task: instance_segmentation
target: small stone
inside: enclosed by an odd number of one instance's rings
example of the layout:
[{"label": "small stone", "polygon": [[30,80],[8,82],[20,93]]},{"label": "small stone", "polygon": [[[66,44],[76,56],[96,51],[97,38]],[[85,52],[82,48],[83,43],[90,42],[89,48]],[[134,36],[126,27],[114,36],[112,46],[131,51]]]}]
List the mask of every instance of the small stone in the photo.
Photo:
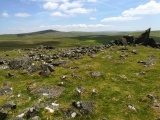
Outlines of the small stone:
[{"label": "small stone", "polygon": [[71,115],[72,118],[75,118],[77,115],[76,111],[75,113],[74,111]]},{"label": "small stone", "polygon": [[132,50],[131,53],[136,54],[138,54],[137,50]]},{"label": "small stone", "polygon": [[21,93],[20,92],[17,96],[18,98],[21,97]]},{"label": "small stone", "polygon": [[152,94],[148,94],[147,97],[151,99],[155,98],[154,97]]},{"label": "small stone", "polygon": [[64,82],[60,82],[59,81],[58,86],[63,86],[64,84]]},{"label": "small stone", "polygon": [[54,113],[54,110],[48,107],[45,107],[46,110],[49,110],[50,113]]},{"label": "small stone", "polygon": [[72,108],[68,108],[65,114],[67,118],[74,118],[78,115]]},{"label": "small stone", "polygon": [[135,109],[134,105],[130,104],[128,106],[129,109],[136,111],[136,107]]},{"label": "small stone", "polygon": [[53,103],[52,102],[52,106],[55,108],[58,108],[59,106],[59,104]]},{"label": "small stone", "polygon": [[145,71],[142,71],[138,74],[142,75],[145,75]]},{"label": "small stone", "polygon": [[95,71],[91,72],[90,71],[90,75],[94,77],[98,77],[101,76],[101,72]]},{"label": "small stone", "polygon": [[83,93],[85,89],[82,87],[77,87],[76,89],[77,93],[82,94]]},{"label": "small stone", "polygon": [[64,80],[68,77],[64,75],[59,78],[62,80]]},{"label": "small stone", "polygon": [[19,118],[23,118],[25,114],[23,113],[16,116]]},{"label": "small stone", "polygon": [[10,78],[15,76],[16,75],[12,73],[8,73],[8,77]]},{"label": "small stone", "polygon": [[95,94],[97,94],[97,90],[95,89],[93,89],[92,92],[93,96]]}]

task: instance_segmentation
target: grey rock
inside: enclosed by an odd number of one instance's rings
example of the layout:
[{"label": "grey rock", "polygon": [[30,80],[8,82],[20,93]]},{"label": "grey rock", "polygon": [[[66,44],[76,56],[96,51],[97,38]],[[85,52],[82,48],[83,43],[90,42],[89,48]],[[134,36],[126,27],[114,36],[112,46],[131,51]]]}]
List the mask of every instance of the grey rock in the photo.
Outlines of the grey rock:
[{"label": "grey rock", "polygon": [[73,102],[72,104],[75,108],[79,109],[80,113],[85,115],[88,114],[92,113],[93,111],[95,102],[85,101],[80,101],[76,102]]},{"label": "grey rock", "polygon": [[26,120],[22,117],[16,117],[11,120]]},{"label": "grey rock", "polygon": [[131,53],[136,54],[138,54],[137,50],[132,50]]},{"label": "grey rock", "polygon": [[41,118],[39,116],[35,116],[30,119],[34,120],[41,120]]},{"label": "grey rock", "polygon": [[40,87],[30,92],[33,94],[37,94],[40,95],[44,97],[51,98],[56,98],[60,96],[64,90],[66,88],[62,87],[56,86],[55,87],[43,86],[41,87]]},{"label": "grey rock", "polygon": [[101,72],[97,71],[92,71],[94,72],[90,72],[90,75],[93,77],[97,77],[101,76]]},{"label": "grey rock", "polygon": [[1,108],[5,109],[6,108],[16,109],[17,105],[12,101],[10,102],[8,102],[4,104]]},{"label": "grey rock", "polygon": [[33,107],[29,108],[29,109],[26,114],[26,118],[29,119],[35,116],[39,113],[40,109],[39,105],[37,104],[36,103]]},{"label": "grey rock", "polygon": [[13,90],[12,88],[1,88],[0,91],[0,96],[4,95],[11,94]]},{"label": "grey rock", "polygon": [[70,118],[74,118],[78,116],[78,114],[74,109],[70,108],[68,108],[65,114],[65,117]]},{"label": "grey rock", "polygon": [[51,74],[51,72],[55,71],[54,70],[54,66],[49,64],[45,64],[41,65],[41,72],[39,74],[42,76],[47,76]]},{"label": "grey rock", "polygon": [[16,58],[13,60],[8,63],[10,64],[8,64],[10,69],[18,70],[23,69],[28,69],[32,64],[32,62],[29,57],[25,57],[23,58]]},{"label": "grey rock", "polygon": [[0,110],[0,120],[5,120],[7,117],[8,113],[6,111]]}]

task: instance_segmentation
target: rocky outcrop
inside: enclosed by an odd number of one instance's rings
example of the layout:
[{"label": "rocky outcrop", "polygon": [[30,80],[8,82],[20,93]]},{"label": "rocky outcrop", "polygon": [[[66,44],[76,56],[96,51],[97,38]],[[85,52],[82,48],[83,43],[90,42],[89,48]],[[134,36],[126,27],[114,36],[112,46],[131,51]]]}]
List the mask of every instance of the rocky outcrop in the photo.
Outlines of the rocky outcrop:
[{"label": "rocky outcrop", "polygon": [[147,28],[149,29],[145,30],[145,32],[141,34],[138,38],[136,38],[134,43],[137,44],[149,45],[150,44],[150,40],[149,35],[150,37],[150,32],[151,28]]},{"label": "rocky outcrop", "polygon": [[112,45],[134,45],[138,44],[142,45],[149,46],[156,48],[159,48],[160,46],[160,45],[156,43],[156,41],[152,38],[150,38],[150,34],[151,28],[146,29],[148,30],[144,30],[146,31],[142,33],[139,37],[135,38],[134,36],[130,35],[123,36],[122,38],[114,40],[109,43]]}]

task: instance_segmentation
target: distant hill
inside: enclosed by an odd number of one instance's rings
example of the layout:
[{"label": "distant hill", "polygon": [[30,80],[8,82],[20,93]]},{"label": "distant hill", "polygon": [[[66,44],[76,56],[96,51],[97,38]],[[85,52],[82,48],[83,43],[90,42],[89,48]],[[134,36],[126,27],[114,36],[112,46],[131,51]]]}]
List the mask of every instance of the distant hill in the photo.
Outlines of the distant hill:
[{"label": "distant hill", "polygon": [[[81,45],[96,45],[105,44],[113,40],[117,39],[122,38],[123,35],[125,35],[129,34],[135,36],[133,37],[137,37],[141,35],[144,31],[134,31],[130,32],[124,31],[110,31],[92,32],[77,32],[73,31],[71,32],[67,32],[52,30],[45,30],[41,31],[27,33],[15,34],[8,34],[0,35],[0,51],[3,50],[7,50],[23,48],[31,48],[35,47],[39,45],[48,45],[58,47],[73,47]],[[150,37],[151,37],[158,42],[160,42],[160,31],[151,31]]]},{"label": "distant hill", "polygon": [[26,36],[27,34],[27,36],[31,35],[44,34],[51,33],[60,32],[56,30],[43,30],[41,31],[34,32],[26,33],[17,34],[18,37]]}]

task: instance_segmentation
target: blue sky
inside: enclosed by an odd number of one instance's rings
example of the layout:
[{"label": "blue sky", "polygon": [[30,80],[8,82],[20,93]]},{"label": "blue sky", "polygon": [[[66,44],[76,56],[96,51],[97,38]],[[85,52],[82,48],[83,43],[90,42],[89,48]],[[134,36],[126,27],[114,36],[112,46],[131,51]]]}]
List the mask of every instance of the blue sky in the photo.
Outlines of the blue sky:
[{"label": "blue sky", "polygon": [[142,30],[146,29],[150,27],[154,30],[160,30],[160,0],[0,0],[0,34],[5,34],[22,33],[50,29],[62,31],[129,31]]}]

